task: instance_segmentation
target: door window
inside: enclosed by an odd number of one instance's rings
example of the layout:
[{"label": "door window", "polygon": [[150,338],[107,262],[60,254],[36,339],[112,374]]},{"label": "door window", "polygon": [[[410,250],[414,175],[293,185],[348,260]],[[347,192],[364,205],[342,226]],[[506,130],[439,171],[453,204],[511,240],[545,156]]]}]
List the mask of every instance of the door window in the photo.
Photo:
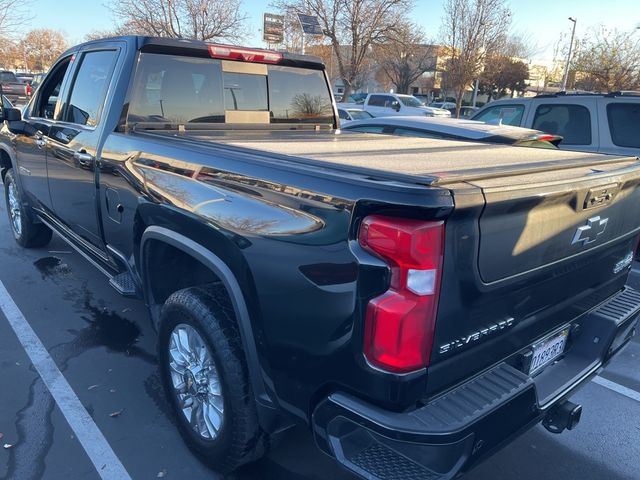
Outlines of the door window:
[{"label": "door window", "polygon": [[522,104],[504,104],[502,105],[497,105],[486,109],[480,112],[472,118],[473,120],[491,123],[498,123],[499,120],[503,125],[520,126],[525,108]]},{"label": "door window", "polygon": [[591,138],[591,119],[589,110],[586,107],[579,105],[547,104],[543,104],[537,107],[535,117],[533,123],[532,128],[548,133],[563,136],[562,145],[590,145],[592,141]]},{"label": "door window", "polygon": [[623,147],[640,148],[640,103],[611,103],[607,105],[607,113],[610,131],[612,140],[615,145]]},{"label": "door window", "polygon": [[438,134],[433,132],[424,131],[420,130],[404,128],[396,128],[392,131],[394,135],[406,136],[426,138],[435,138],[439,139],[448,138],[447,136]]},{"label": "door window", "polygon": [[394,97],[389,96],[385,95],[372,95],[369,100],[368,105],[371,106],[391,108],[394,101]]},{"label": "door window", "polygon": [[42,85],[39,90],[38,98],[32,113],[32,117],[53,119],[55,114],[58,98],[65,75],[69,67],[72,56],[70,56],[60,62],[55,66]]},{"label": "door window", "polygon": [[115,50],[86,52],[82,58],[80,66],[76,74],[64,120],[71,123],[93,127],[97,125],[101,108],[103,104],[117,55]]},{"label": "door window", "polygon": [[360,126],[353,128],[348,128],[348,130],[351,130],[366,133],[383,133],[384,126],[374,126],[371,125],[367,126]]},{"label": "door window", "polygon": [[340,119],[349,120],[350,120],[348,113],[347,114],[346,110],[340,109],[338,109],[338,114]]}]

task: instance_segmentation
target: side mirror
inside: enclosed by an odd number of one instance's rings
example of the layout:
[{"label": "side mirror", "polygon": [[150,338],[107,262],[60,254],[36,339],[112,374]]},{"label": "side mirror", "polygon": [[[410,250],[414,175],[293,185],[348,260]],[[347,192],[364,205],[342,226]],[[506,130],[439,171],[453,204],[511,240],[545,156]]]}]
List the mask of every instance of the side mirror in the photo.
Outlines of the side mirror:
[{"label": "side mirror", "polygon": [[399,112],[401,108],[400,102],[396,100],[391,103],[391,108],[395,110],[397,112]]},{"label": "side mirror", "polygon": [[9,122],[21,121],[22,119],[22,111],[16,108],[11,108],[3,109],[5,108],[2,109],[3,113],[3,119]]}]

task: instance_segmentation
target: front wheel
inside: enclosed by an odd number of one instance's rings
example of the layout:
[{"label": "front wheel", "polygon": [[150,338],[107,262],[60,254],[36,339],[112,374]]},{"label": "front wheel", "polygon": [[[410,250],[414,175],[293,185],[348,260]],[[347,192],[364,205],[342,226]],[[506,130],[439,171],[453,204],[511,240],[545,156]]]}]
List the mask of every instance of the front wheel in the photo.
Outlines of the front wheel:
[{"label": "front wheel", "polygon": [[48,244],[52,237],[52,231],[44,224],[35,222],[31,211],[24,204],[18,184],[17,184],[13,170],[9,170],[6,174],[4,180],[4,186],[6,205],[11,229],[17,243],[21,246],[27,248],[31,248],[44,246]]},{"label": "front wheel", "polygon": [[233,313],[227,303],[220,300],[227,296],[222,286],[214,285],[207,288],[192,287],[176,292],[169,297],[163,306],[159,328],[158,347],[159,366],[163,385],[177,420],[179,430],[189,446],[215,469],[223,473],[231,472],[240,466],[263,456],[266,451],[268,437],[261,429],[258,423],[255,401],[248,377],[248,371]]}]

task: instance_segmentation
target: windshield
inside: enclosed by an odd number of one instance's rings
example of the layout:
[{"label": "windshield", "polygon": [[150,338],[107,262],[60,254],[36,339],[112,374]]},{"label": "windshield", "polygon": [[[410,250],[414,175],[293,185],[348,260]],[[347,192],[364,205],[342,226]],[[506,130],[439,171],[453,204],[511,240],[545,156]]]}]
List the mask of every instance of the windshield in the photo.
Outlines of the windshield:
[{"label": "windshield", "polygon": [[206,58],[142,53],[134,81],[127,122],[156,122],[177,124],[198,123],[252,123],[256,124],[295,123],[332,124],[334,120],[331,94],[328,88],[322,71],[316,70],[275,65],[261,65],[257,72],[245,72],[237,67],[237,63]]},{"label": "windshield", "polygon": [[408,107],[419,107],[424,106],[423,102],[422,102],[415,97],[406,95],[398,95],[398,97],[403,104]]},{"label": "windshield", "polygon": [[365,111],[361,110],[350,110],[349,113],[354,120],[359,120],[373,118],[373,116],[369,113]]},{"label": "windshield", "polygon": [[347,102],[350,103],[363,104],[368,94],[364,93],[355,93],[357,94],[353,94],[348,97]]}]

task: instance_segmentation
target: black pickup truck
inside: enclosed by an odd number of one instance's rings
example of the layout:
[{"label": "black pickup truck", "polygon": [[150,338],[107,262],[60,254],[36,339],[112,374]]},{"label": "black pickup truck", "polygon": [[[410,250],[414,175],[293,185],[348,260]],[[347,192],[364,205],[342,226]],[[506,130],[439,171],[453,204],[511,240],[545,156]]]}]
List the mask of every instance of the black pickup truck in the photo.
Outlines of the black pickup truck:
[{"label": "black pickup truck", "polygon": [[189,445],[219,471],[230,471],[263,455],[276,438],[296,423],[308,425],[320,449],[363,478],[446,479],[463,472],[539,421],[555,434],[577,426],[582,408],[568,400],[572,392],[595,375],[635,334],[640,294],[625,285],[640,232],[640,162],[636,158],[341,131],[323,64],[313,57],[180,40],[125,37],[85,43],[61,55],[24,111],[4,108],[0,145],[0,166],[15,241],[26,248],[46,245],[54,230],[104,273],[120,293],[145,299],[158,334],[158,357],[161,376],[181,432]]},{"label": "black pickup truck", "polygon": [[32,94],[33,90],[31,85],[20,81],[14,73],[9,71],[0,71],[0,84],[3,93],[13,104],[26,104]]}]

